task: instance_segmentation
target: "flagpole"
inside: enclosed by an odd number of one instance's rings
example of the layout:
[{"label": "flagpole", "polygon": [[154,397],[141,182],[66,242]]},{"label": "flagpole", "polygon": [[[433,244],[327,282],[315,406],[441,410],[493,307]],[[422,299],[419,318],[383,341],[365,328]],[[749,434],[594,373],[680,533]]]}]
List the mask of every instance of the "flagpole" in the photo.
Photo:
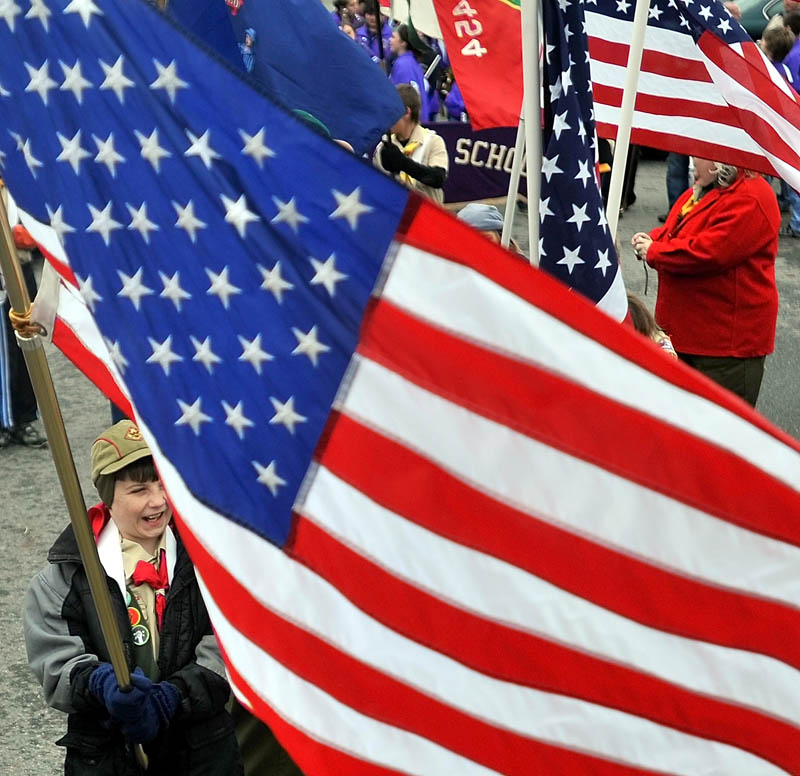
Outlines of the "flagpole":
[{"label": "flagpole", "polygon": [[530,262],[536,267],[539,263],[539,205],[541,186],[541,166],[542,144],[540,96],[538,9],[538,0],[520,0],[524,100],[523,98],[524,133],[526,152],[529,250]]},{"label": "flagpole", "polygon": [[637,0],[633,23],[633,29],[627,64],[612,167],[607,206],[607,220],[612,239],[616,239],[623,184],[630,139],[631,129],[648,17],[651,0]]},{"label": "flagpole", "polygon": [[523,112],[520,116],[517,132],[511,173],[506,201],[501,241],[502,247],[508,247],[512,234],[514,220],[523,158],[525,153],[525,121]]},{"label": "flagpole", "polygon": [[[58,402],[42,342],[43,327],[30,321],[31,303],[17,256],[5,203],[0,199],[0,265],[11,309],[9,314],[15,329],[17,342],[23,353],[60,483],[110,659],[118,684],[123,691],[131,690],[130,675],[119,628],[113,609],[104,571],[101,565]],[[147,770],[147,755],[138,743],[135,747],[137,762]]]}]

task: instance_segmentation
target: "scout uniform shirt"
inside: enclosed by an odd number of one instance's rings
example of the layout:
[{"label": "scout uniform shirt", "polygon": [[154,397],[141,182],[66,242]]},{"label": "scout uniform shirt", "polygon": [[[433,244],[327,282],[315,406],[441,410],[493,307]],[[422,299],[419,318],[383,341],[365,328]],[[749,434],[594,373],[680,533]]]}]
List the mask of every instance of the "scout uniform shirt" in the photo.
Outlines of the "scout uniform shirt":
[{"label": "scout uniform shirt", "polygon": [[152,681],[159,681],[157,662],[159,643],[159,626],[156,613],[156,593],[165,594],[165,589],[155,590],[147,583],[135,584],[132,577],[137,564],[141,561],[149,563],[159,570],[159,561],[166,565],[166,531],[161,537],[159,544],[154,555],[149,554],[139,543],[121,537],[120,541],[127,592],[126,601],[135,650],[136,663]]}]

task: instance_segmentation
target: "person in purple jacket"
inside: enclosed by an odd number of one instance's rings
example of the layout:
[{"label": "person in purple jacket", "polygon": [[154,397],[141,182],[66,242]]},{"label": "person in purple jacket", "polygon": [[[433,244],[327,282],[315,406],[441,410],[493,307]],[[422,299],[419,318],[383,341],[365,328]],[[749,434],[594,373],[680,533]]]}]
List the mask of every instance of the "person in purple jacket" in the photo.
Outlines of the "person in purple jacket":
[{"label": "person in purple jacket", "polygon": [[356,30],[364,24],[364,20],[358,13],[359,5],[358,0],[333,0],[334,9],[331,13],[331,17],[337,26],[340,27],[343,21],[349,21]]},{"label": "person in purple jacket", "polygon": [[[366,22],[358,31],[358,40],[374,60],[380,60],[379,38],[377,33],[378,25],[378,13],[376,9],[379,0],[371,0],[367,3],[364,17]],[[388,61],[390,57],[390,40],[392,33],[392,28],[387,16],[380,14],[381,25],[381,36],[383,40],[383,59]]]},{"label": "person in purple jacket", "polygon": [[451,121],[468,121],[468,118],[464,101],[459,86],[454,80],[445,100],[445,107],[447,111],[448,117]]},{"label": "person in purple jacket", "polygon": [[390,77],[393,84],[397,85],[405,83],[412,85],[421,97],[422,108],[420,113],[422,122],[429,120],[430,111],[427,93],[427,86],[422,69],[410,46],[408,28],[407,24],[401,24],[391,33],[390,44],[391,53],[396,57],[393,64]]}]

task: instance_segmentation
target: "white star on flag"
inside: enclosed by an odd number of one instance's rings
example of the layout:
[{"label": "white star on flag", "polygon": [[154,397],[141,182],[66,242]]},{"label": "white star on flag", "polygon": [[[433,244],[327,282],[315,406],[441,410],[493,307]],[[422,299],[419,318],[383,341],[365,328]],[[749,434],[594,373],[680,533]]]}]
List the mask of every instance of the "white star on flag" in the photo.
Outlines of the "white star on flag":
[{"label": "white star on flag", "polygon": [[549,183],[552,175],[564,172],[557,165],[559,155],[558,154],[551,159],[544,156],[542,157],[541,172],[546,178]]},{"label": "white star on flag", "polygon": [[114,146],[113,132],[111,132],[106,140],[102,140],[93,134],[93,139],[97,146],[98,152],[94,159],[95,163],[101,163],[106,165],[112,177],[116,177],[116,165],[125,161],[125,158],[117,152]]},{"label": "white star on flag", "polygon": [[78,283],[79,292],[89,308],[94,312],[95,306],[98,302],[102,301],[103,297],[93,288],[93,282],[91,276],[87,276],[85,280],[79,275],[76,274],[76,279]]},{"label": "white star on flag", "polygon": [[133,276],[129,276],[121,271],[117,271],[123,286],[117,296],[128,298],[133,304],[135,309],[139,311],[142,297],[153,294],[153,290],[143,284],[142,279],[143,267],[140,267]]},{"label": "white star on flag", "polygon": [[176,270],[174,274],[169,278],[164,272],[159,271],[159,276],[163,285],[163,289],[159,296],[168,299],[173,302],[179,313],[181,310],[182,302],[192,298],[191,294],[183,289],[180,285],[179,275],[179,271]]},{"label": "white star on flag", "polygon": [[284,202],[274,195],[272,199],[279,211],[278,214],[271,219],[271,223],[275,224],[283,222],[287,223],[296,234],[301,223],[306,223],[310,220],[298,211],[295,204],[295,199],[293,196],[288,202]]},{"label": "white star on flag", "polygon": [[345,218],[353,231],[357,228],[359,217],[363,214],[374,211],[371,206],[364,204],[360,201],[361,191],[360,187],[356,187],[350,194],[346,195],[336,190],[331,191],[337,203],[337,208],[328,216],[332,219]]},{"label": "white star on flag", "polygon": [[110,357],[120,373],[124,374],[126,367],[129,366],[129,362],[122,353],[119,341],[112,341],[104,337],[104,341],[109,352]]},{"label": "white star on flag", "polygon": [[244,337],[240,335],[238,337],[243,350],[241,355],[238,360],[250,363],[259,375],[262,373],[262,361],[271,361],[274,357],[269,353],[263,350],[261,346],[261,336],[260,332],[253,340],[249,341]]},{"label": "white star on flag", "polygon": [[273,460],[265,467],[255,461],[251,462],[258,474],[257,481],[265,486],[269,489],[273,496],[277,496],[278,488],[286,484],[286,481],[277,474],[274,460]]},{"label": "white star on flag", "polygon": [[211,164],[213,160],[222,158],[220,154],[213,150],[210,146],[210,131],[206,130],[201,136],[197,137],[187,128],[186,133],[191,142],[190,146],[185,152],[185,156],[195,156],[199,157],[207,169],[211,169]]},{"label": "white star on flag", "polygon": [[243,402],[240,400],[235,407],[231,407],[226,401],[222,401],[222,405],[226,415],[225,424],[231,426],[237,434],[240,439],[244,439],[244,432],[245,428],[254,426],[253,421],[246,417],[243,412]]},{"label": "white star on flag", "polygon": [[218,355],[214,353],[211,347],[211,336],[206,337],[202,343],[192,335],[190,339],[195,350],[195,354],[192,358],[193,361],[203,364],[209,374],[213,373],[214,364],[222,363],[222,359]]},{"label": "white star on flag", "polygon": [[150,231],[157,231],[161,228],[156,224],[148,219],[146,202],[143,202],[138,209],[127,203],[125,203],[131,217],[131,221],[127,228],[131,230],[136,230],[140,233],[146,244],[150,244]]},{"label": "white star on flag", "polygon": [[92,216],[92,223],[87,227],[86,231],[100,234],[106,246],[110,244],[110,236],[111,232],[121,228],[122,224],[112,218],[111,213],[112,207],[112,203],[110,200],[101,211],[90,204],[87,205]]},{"label": "white star on flag", "polygon": [[178,398],[177,402],[182,413],[179,419],[175,423],[176,426],[188,425],[196,436],[200,435],[201,425],[204,423],[213,421],[211,417],[203,412],[201,408],[201,398],[199,397],[190,405]]},{"label": "white star on flag", "polygon": [[225,309],[229,309],[230,297],[242,293],[241,289],[230,282],[229,277],[229,267],[225,266],[220,273],[216,273],[206,267],[205,271],[212,283],[206,293],[209,295],[214,295],[218,297],[222,303]]},{"label": "white star on flag", "polygon": [[49,18],[52,13],[43,0],[31,0],[31,7],[25,15],[25,19],[39,19],[46,32],[49,32]]},{"label": "white star on flag", "polygon": [[290,433],[294,434],[295,430],[295,426],[299,423],[305,422],[308,419],[294,410],[294,397],[290,396],[285,403],[274,397],[269,398],[275,410],[275,414],[269,421],[270,425],[279,424],[285,426]]},{"label": "white star on flag", "polygon": [[125,76],[123,72],[124,58],[121,54],[112,67],[100,59],[100,64],[105,74],[105,78],[103,82],[99,87],[100,90],[111,90],[114,92],[121,104],[124,104],[124,90],[134,86],[134,82]]},{"label": "white star on flag", "polygon": [[317,367],[319,354],[330,351],[328,346],[320,342],[317,337],[317,326],[315,325],[306,333],[295,327],[291,329],[299,344],[292,351],[292,355],[306,355],[309,359],[314,367]]},{"label": "white star on flag", "polygon": [[62,147],[62,151],[56,158],[57,161],[65,161],[70,164],[75,174],[79,174],[80,164],[83,159],[93,155],[81,147],[80,143],[81,135],[81,130],[78,130],[72,139],[68,139],[58,132],[57,137]]},{"label": "white star on flag", "polygon": [[92,0],[72,0],[64,9],[63,13],[75,13],[79,14],[86,28],[88,28],[93,14],[99,15],[103,15],[99,8],[95,4]]},{"label": "white star on flag", "polygon": [[158,139],[158,129],[154,128],[149,137],[136,130],[135,134],[141,146],[141,156],[152,164],[157,174],[160,173],[160,163],[162,158],[168,157],[172,156],[171,152],[160,146]]},{"label": "white star on flag", "polygon": [[83,91],[93,86],[91,82],[83,77],[80,60],[76,60],[75,65],[70,67],[63,62],[59,61],[61,67],[64,75],[64,80],[59,88],[61,91],[71,91],[80,105],[82,103],[83,95]]},{"label": "white star on flag", "polygon": [[589,216],[586,213],[588,203],[584,203],[579,209],[576,204],[572,203],[573,214],[566,222],[575,224],[578,232],[580,232],[583,223],[590,220]]},{"label": "white star on flag", "polygon": [[21,13],[23,9],[12,0],[0,0],[0,18],[4,19],[12,32],[14,32],[15,26],[15,17]]},{"label": "white star on flag", "polygon": [[176,353],[172,349],[172,335],[169,335],[161,344],[152,338],[147,338],[153,352],[146,360],[146,363],[152,363],[157,364],[162,367],[165,375],[169,376],[170,370],[172,363],[183,361],[183,357]]},{"label": "white star on flag", "polygon": [[261,265],[256,265],[263,278],[263,281],[260,287],[272,293],[279,304],[283,302],[283,292],[294,288],[293,284],[282,277],[280,266],[280,261],[277,261],[271,270],[267,270]]},{"label": "white star on flag", "polygon": [[150,85],[150,89],[164,89],[168,95],[170,102],[174,104],[178,89],[187,88],[188,84],[179,77],[177,73],[177,66],[174,59],[169,65],[165,66],[156,60],[152,60],[158,72],[158,76],[154,82]]},{"label": "white star on flag", "polygon": [[54,212],[48,205],[47,208],[51,228],[55,231],[60,242],[63,244],[63,236],[68,233],[72,233],[76,230],[66,222],[63,217],[63,206],[60,205]]},{"label": "white star on flag", "polygon": [[28,63],[24,63],[30,77],[29,84],[25,87],[25,92],[37,92],[46,106],[48,102],[48,95],[50,90],[58,86],[57,82],[49,76],[49,71],[48,60],[45,60],[41,67],[37,69],[33,67]]},{"label": "white star on flag", "polygon": [[173,201],[172,204],[178,216],[175,226],[185,230],[193,243],[196,243],[196,233],[198,229],[203,229],[207,227],[206,223],[195,216],[193,202],[190,198],[186,206],[182,206],[177,202]]},{"label": "white star on flag", "polygon": [[246,229],[248,223],[260,220],[258,215],[247,208],[245,195],[243,194],[235,201],[222,194],[221,199],[226,210],[225,221],[233,225],[237,230],[241,238],[245,238]]},{"label": "white star on flag", "polygon": [[580,245],[577,249],[571,250],[564,247],[564,257],[558,261],[557,264],[566,265],[570,274],[571,274],[576,265],[585,263],[583,259],[581,259],[579,255],[580,251]]},{"label": "white star on flag", "polygon": [[345,279],[347,275],[338,271],[335,265],[335,254],[331,254],[325,262],[321,262],[312,257],[310,260],[316,273],[310,281],[312,285],[323,285],[332,298],[335,294],[336,288],[336,284]]},{"label": "white star on flag", "polygon": [[274,157],[275,153],[266,145],[264,141],[265,130],[263,127],[254,135],[250,135],[242,129],[238,131],[245,143],[242,153],[253,158],[260,168],[263,168],[264,159]]}]

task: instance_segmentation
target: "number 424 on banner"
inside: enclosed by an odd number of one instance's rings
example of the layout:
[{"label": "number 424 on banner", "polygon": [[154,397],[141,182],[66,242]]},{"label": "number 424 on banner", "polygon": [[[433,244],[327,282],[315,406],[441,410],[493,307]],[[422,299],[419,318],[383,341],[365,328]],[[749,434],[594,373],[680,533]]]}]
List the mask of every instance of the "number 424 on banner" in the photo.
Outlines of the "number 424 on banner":
[{"label": "number 424 on banner", "polygon": [[476,56],[480,58],[487,53],[487,49],[482,46],[479,37],[483,32],[483,24],[476,18],[478,11],[471,7],[468,0],[459,0],[452,12],[452,17],[465,16],[469,19],[456,19],[453,23],[455,33],[459,39],[470,38],[461,49],[461,54],[465,56]]},{"label": "number 424 on banner", "polygon": [[517,126],[522,102],[522,52],[520,22],[520,0],[433,0],[444,39],[449,52],[456,79],[464,99],[473,129],[478,130],[493,127]]}]

